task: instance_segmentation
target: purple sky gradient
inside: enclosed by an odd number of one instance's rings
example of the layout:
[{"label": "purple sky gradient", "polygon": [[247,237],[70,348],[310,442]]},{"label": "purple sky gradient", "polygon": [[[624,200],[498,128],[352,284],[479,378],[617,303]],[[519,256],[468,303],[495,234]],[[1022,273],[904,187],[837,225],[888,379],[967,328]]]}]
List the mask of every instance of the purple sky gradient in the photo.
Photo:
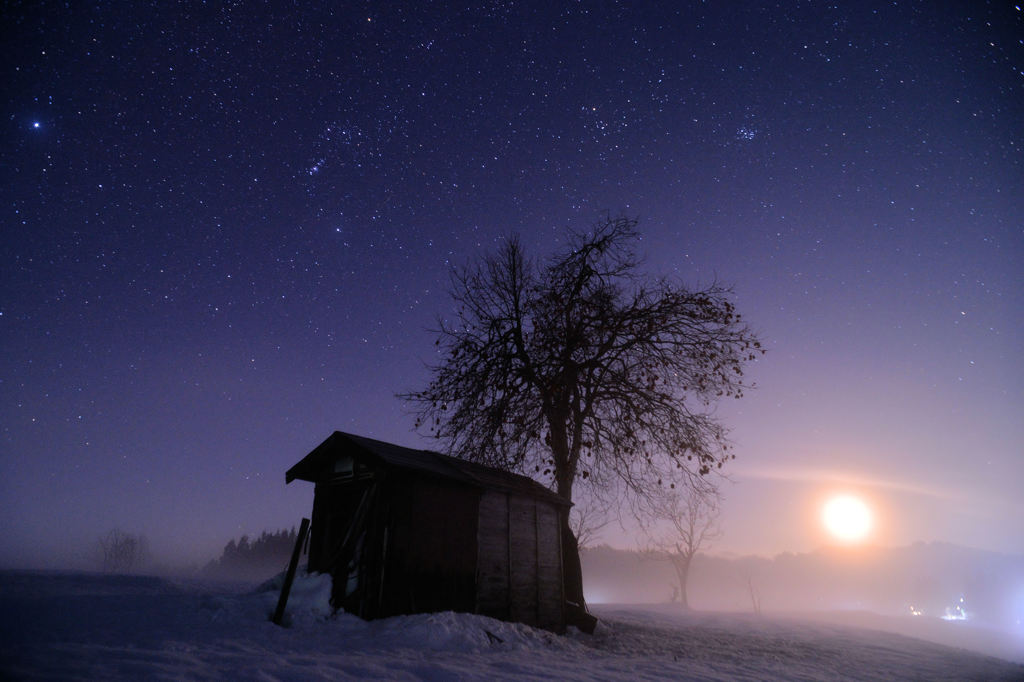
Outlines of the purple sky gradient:
[{"label": "purple sky gradient", "polygon": [[[254,4],[231,9],[187,3],[5,5],[0,23],[5,110],[0,142],[0,512],[0,566],[85,566],[99,534],[113,526],[146,534],[156,556],[169,563],[205,562],[233,536],[295,525],[311,509],[312,485],[284,482],[284,471],[336,428],[413,447],[431,447],[394,394],[423,386],[435,346],[427,328],[452,309],[446,291],[450,266],[473,261],[515,231],[538,257],[557,249],[566,226],[584,228],[607,212],[639,218],[648,270],[698,285],[715,279],[734,285],[738,306],[771,351],[750,370],[759,388],[718,412],[731,427],[737,455],[725,493],[723,551],[775,553],[811,549],[824,541],[813,520],[817,503],[831,490],[859,491],[876,505],[879,544],[940,540],[1008,552],[1024,552],[1024,362],[1024,269],[1024,19],[1011,3],[847,3],[838,9],[808,3],[669,3],[661,10],[608,3],[493,3],[472,10],[440,3]],[[604,539],[623,546],[630,536],[610,530]]]}]

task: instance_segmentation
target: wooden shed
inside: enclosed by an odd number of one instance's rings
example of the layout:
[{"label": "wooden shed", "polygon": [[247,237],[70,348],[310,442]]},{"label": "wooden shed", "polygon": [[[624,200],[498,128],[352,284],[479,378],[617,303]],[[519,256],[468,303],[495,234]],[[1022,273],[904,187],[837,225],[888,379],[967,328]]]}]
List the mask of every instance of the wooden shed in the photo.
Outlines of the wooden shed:
[{"label": "wooden shed", "polygon": [[328,572],[333,576],[333,605],[368,619],[403,614],[449,610],[476,613],[562,632],[567,625],[561,530],[570,504],[532,479],[425,450],[416,450],[336,431],[286,473],[286,482],[301,479],[315,484],[308,562],[309,571]]}]

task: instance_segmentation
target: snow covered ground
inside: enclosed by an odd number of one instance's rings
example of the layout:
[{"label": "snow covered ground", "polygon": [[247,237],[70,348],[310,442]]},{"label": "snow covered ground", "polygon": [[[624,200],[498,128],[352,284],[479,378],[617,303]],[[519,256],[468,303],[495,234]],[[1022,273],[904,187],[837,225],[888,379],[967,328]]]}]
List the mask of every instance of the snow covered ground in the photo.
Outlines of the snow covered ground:
[{"label": "snow covered ground", "polygon": [[347,614],[330,615],[326,602],[330,586],[322,576],[298,579],[289,606],[290,627],[279,628],[268,621],[278,596],[274,584],[255,591],[147,577],[0,571],[0,678],[20,680],[221,680],[416,679],[439,680],[478,679],[649,680],[682,679],[716,680],[821,679],[1024,680],[1024,664],[886,632],[829,621],[718,613],[678,613],[667,607],[603,606],[594,608],[602,621],[593,637],[574,632],[564,637],[475,615],[444,613],[400,617],[367,623]]}]

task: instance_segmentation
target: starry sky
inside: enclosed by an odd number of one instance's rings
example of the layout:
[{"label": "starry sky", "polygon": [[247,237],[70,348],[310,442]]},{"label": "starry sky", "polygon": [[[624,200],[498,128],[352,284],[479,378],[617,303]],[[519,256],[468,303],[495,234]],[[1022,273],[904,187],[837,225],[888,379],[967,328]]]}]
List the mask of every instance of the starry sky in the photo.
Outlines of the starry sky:
[{"label": "starry sky", "polygon": [[[11,2],[0,17],[4,113],[0,146],[0,566],[87,566],[100,534],[114,526],[147,535],[154,556],[167,563],[206,562],[232,537],[295,525],[311,509],[312,485],[284,482],[284,472],[335,428],[415,447],[431,447],[396,394],[424,386],[435,349],[429,327],[453,310],[447,292],[450,267],[470,263],[515,232],[537,257],[561,248],[567,227],[583,229],[607,214],[638,218],[646,269],[694,285],[720,281],[734,286],[736,304],[770,349],[750,370],[758,389],[717,411],[731,429],[737,456],[724,489],[722,551],[770,553],[813,549],[823,541],[811,517],[822,496],[840,490],[860,493],[877,511],[877,544],[943,541],[1006,552],[1024,552],[1024,362],[1024,269],[1024,18],[1010,2],[491,2],[474,3],[99,3]],[[628,547],[629,535],[612,528],[603,540]]]}]

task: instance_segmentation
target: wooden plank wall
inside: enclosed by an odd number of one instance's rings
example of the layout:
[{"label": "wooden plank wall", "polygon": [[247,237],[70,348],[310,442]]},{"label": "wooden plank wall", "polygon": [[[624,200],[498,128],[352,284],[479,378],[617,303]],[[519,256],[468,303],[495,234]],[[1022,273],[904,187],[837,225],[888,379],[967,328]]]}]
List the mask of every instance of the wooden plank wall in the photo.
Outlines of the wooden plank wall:
[{"label": "wooden plank wall", "polygon": [[510,582],[510,616],[512,620],[534,625],[538,624],[538,599],[537,527],[535,515],[536,504],[534,499],[509,495],[509,537],[511,577]]},{"label": "wooden plank wall", "polygon": [[487,491],[481,496],[479,508],[478,538],[477,591],[477,612],[494,618],[505,619],[510,618],[509,605],[510,601],[509,580],[509,521],[508,495],[499,492]]},{"label": "wooden plank wall", "polygon": [[477,613],[547,628],[559,632],[564,630],[562,567],[558,510],[552,505],[532,498],[487,491],[481,496],[478,543]]},{"label": "wooden plank wall", "polygon": [[540,597],[538,605],[538,619],[537,624],[541,627],[560,632],[564,630],[564,604],[562,558],[560,542],[560,520],[558,510],[552,505],[536,500],[537,555],[538,559],[537,580],[537,587]]}]

